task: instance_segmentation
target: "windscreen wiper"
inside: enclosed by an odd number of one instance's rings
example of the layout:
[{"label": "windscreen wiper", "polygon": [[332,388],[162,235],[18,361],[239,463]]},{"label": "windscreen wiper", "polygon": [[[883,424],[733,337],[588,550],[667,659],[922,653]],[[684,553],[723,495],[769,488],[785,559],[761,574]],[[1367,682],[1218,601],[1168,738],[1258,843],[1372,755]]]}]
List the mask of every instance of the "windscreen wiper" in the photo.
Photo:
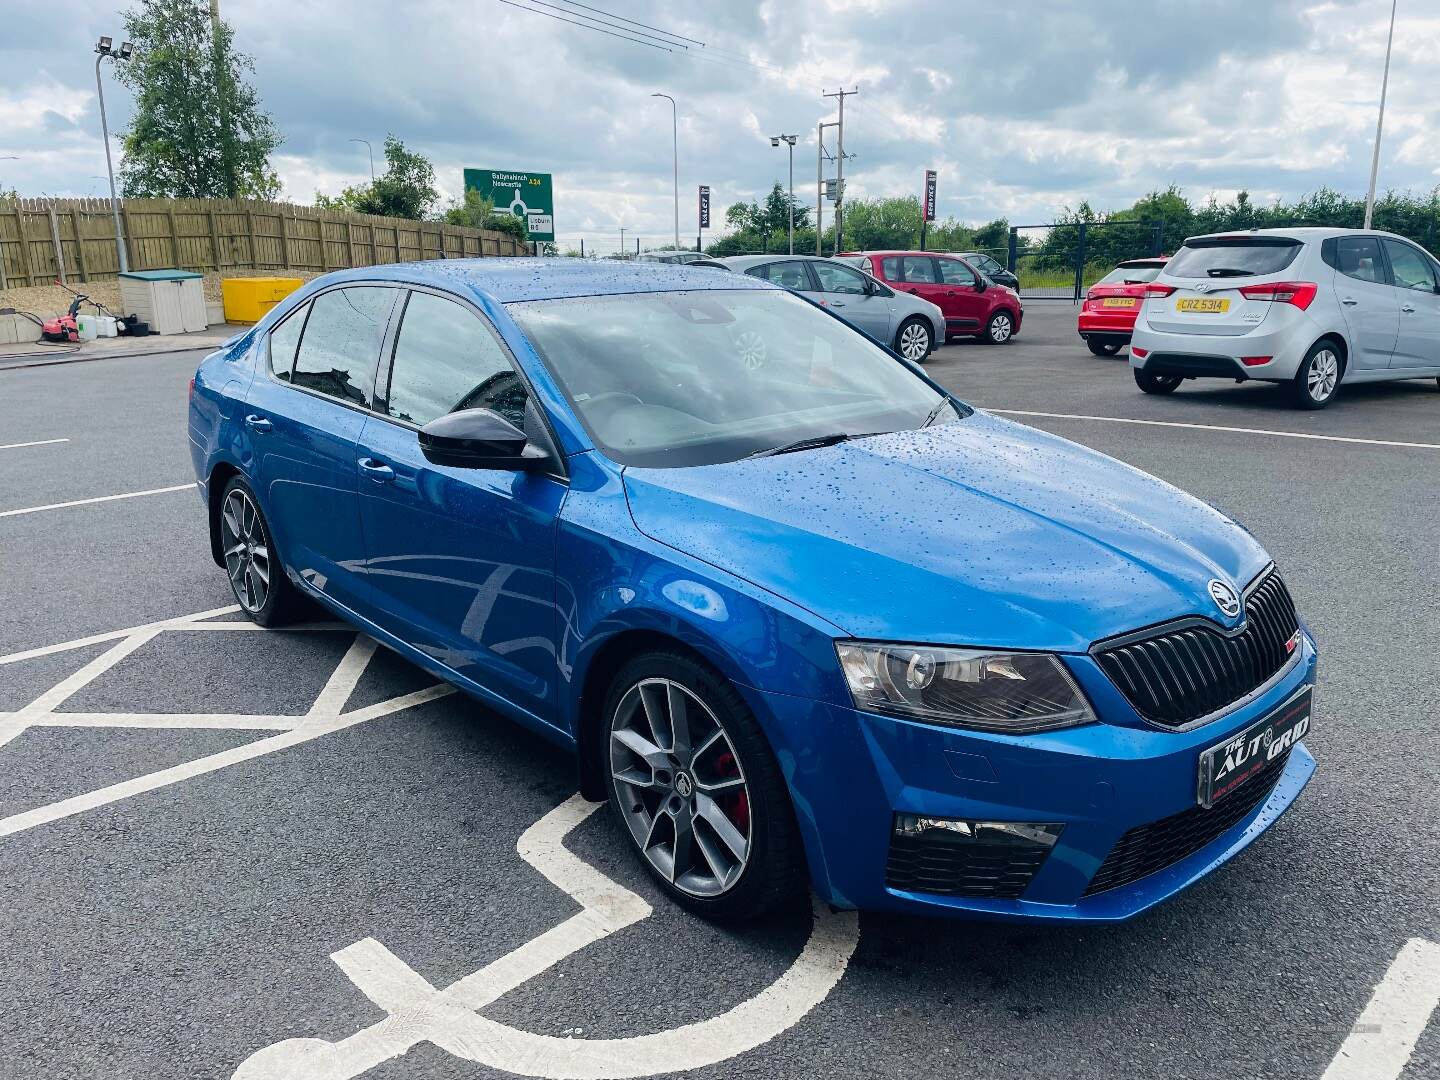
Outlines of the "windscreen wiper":
[{"label": "windscreen wiper", "polygon": [[927,427],[934,423],[944,409],[952,404],[951,399],[945,396],[929,414],[921,426],[922,429]]},{"label": "windscreen wiper", "polygon": [[800,439],[774,447],[758,450],[746,456],[752,458],[771,456],[834,445],[856,437],[842,431]]},{"label": "windscreen wiper", "polygon": [[1207,272],[1210,277],[1255,276],[1255,271],[1246,269],[1227,267],[1219,267],[1215,268],[1210,268]]}]

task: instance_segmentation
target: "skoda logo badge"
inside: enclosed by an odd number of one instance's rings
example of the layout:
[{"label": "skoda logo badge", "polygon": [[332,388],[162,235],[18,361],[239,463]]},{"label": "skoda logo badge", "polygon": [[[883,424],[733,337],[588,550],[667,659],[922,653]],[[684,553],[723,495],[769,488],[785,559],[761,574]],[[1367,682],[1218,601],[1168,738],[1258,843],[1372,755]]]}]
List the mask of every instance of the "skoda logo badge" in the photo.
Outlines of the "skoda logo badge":
[{"label": "skoda logo badge", "polygon": [[1239,597],[1233,588],[1224,582],[1213,578],[1209,583],[1208,588],[1210,595],[1223,614],[1233,618],[1239,614],[1241,605]]}]

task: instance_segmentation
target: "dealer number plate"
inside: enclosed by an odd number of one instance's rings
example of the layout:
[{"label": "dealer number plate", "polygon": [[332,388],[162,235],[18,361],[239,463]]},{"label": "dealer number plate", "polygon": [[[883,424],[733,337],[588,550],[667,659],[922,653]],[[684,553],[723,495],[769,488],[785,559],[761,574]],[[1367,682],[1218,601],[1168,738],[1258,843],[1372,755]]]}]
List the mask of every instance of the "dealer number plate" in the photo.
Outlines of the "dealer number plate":
[{"label": "dealer number plate", "polygon": [[1125,308],[1133,307],[1136,301],[1132,298],[1105,298],[1102,303],[1102,307]]},{"label": "dealer number plate", "polygon": [[1225,798],[1261,770],[1269,762],[1279,757],[1303,738],[1311,726],[1312,688],[1306,687],[1282,706],[1235,736],[1202,752],[1200,756],[1197,795],[1199,804],[1208,808]]}]

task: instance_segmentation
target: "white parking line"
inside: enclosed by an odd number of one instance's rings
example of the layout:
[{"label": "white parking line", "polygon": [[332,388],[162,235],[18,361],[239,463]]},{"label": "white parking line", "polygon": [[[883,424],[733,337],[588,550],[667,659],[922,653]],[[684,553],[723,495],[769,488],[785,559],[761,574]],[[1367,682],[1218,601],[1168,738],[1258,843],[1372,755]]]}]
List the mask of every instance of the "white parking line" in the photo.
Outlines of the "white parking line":
[{"label": "white parking line", "polygon": [[14,449],[63,443],[70,441],[68,438],[56,438],[54,439],[40,440],[7,444],[0,444],[0,450]]},{"label": "white parking line", "polygon": [[1423,939],[1410,939],[1400,951],[1374,992],[1369,1002],[1323,1076],[1321,1080],[1398,1080],[1440,999],[1440,945]]},{"label": "white parking line", "polygon": [[120,500],[193,489],[195,485],[190,483],[180,485],[104,496],[5,511],[0,511],[0,517],[9,517],[62,509],[78,506]]},{"label": "white parking line", "polygon": [[1163,421],[1083,414],[1072,414],[1006,409],[985,408],[984,411],[1000,415],[1043,418],[1095,421],[1175,428],[1261,435],[1309,440],[1392,447],[1440,450],[1440,444],[1373,439],[1315,434],[1276,430],[1167,421]]}]

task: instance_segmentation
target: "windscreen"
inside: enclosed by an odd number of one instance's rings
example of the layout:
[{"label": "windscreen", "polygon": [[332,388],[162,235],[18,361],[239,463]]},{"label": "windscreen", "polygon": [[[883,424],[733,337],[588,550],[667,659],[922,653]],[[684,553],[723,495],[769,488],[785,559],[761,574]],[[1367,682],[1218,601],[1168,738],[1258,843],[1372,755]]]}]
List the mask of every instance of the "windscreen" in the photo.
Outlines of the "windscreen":
[{"label": "windscreen", "polygon": [[1129,283],[1142,283],[1153,281],[1163,268],[1157,264],[1148,266],[1120,267],[1113,270],[1097,282],[1098,285],[1123,285]]},{"label": "windscreen", "polygon": [[1269,275],[1281,272],[1293,262],[1301,247],[1297,241],[1285,239],[1236,238],[1215,240],[1187,241],[1164,268],[1169,277],[1189,278],[1255,276]]},{"label": "windscreen", "polygon": [[684,467],[732,460],[798,440],[842,433],[853,437],[956,420],[960,414],[939,391],[871,339],[802,299],[780,290],[703,291],[589,297],[511,304],[508,309],[547,364],[598,447],[620,464],[653,467]]}]

